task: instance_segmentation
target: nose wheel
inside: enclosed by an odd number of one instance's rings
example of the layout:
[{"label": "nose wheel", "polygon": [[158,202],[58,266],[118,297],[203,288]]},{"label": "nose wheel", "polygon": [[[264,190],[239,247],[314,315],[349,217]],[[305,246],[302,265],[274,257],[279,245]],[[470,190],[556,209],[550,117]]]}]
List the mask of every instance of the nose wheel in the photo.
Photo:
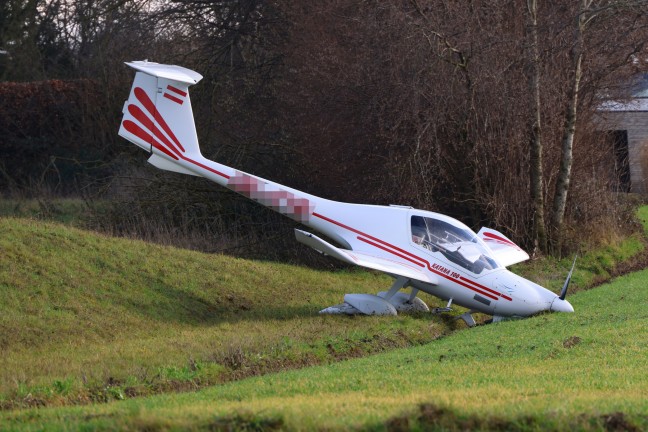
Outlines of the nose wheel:
[{"label": "nose wheel", "polygon": [[453,298],[450,298],[446,306],[446,307],[433,308],[431,311],[432,314],[439,314],[452,311],[451,304],[452,306]]},{"label": "nose wheel", "polygon": [[[472,315],[475,311],[471,310],[455,318],[455,320],[461,319],[465,322],[468,327],[473,327],[477,325]],[[454,298],[450,298],[446,306],[446,307],[433,308],[430,312],[433,314],[439,314],[447,312],[451,312],[452,310],[451,306]]]}]

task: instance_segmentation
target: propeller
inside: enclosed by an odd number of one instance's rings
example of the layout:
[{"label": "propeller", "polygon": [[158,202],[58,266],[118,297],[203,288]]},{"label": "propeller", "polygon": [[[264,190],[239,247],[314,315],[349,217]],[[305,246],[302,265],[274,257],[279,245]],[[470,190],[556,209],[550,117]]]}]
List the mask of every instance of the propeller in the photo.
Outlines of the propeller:
[{"label": "propeller", "polygon": [[559,298],[560,300],[564,300],[570,283],[573,271],[575,267],[575,265],[577,258],[577,254],[576,254],[571,268],[568,274],[562,289],[560,293]]}]

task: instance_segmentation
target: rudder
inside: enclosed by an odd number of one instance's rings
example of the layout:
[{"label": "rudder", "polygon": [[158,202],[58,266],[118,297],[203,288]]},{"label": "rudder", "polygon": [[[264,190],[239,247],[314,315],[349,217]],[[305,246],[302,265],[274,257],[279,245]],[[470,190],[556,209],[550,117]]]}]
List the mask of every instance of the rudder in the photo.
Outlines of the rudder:
[{"label": "rudder", "polygon": [[119,131],[119,135],[153,154],[149,161],[159,168],[191,174],[172,162],[186,158],[202,158],[199,147],[188,88],[202,79],[200,74],[179,66],[165,65],[144,61],[125,63],[137,71],[129,97],[123,108],[123,116]]}]

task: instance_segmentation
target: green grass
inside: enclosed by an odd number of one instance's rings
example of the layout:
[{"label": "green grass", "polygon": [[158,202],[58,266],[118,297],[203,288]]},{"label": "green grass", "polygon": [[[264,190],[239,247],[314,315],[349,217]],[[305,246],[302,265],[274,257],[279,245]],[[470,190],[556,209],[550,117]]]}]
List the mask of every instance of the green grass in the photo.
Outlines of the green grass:
[{"label": "green grass", "polygon": [[[49,199],[41,198],[39,199],[0,199],[0,217],[10,217],[31,218],[62,223],[73,226],[82,226],[86,223],[90,216],[91,212],[87,202],[78,198],[63,198]],[[101,208],[105,207],[106,203],[98,203],[94,202],[92,206]]]},{"label": "green grass", "polygon": [[394,318],[318,316],[319,309],[341,302],[346,292],[377,292],[391,284],[389,277],[363,272],[325,272],[281,264],[246,260],[153,245],[138,241],[108,237],[68,227],[31,220],[0,218],[0,408],[97,402],[175,390],[191,390],[206,385],[274,371],[336,361],[405,346],[421,345],[453,330],[441,317],[404,315]]},{"label": "green grass", "polygon": [[[316,311],[341,301],[345,292],[376,292],[390,285],[390,278],[370,273],[351,271],[327,272],[280,264],[239,259],[148,244],[140,241],[112,238],[62,225],[26,219],[0,218],[0,409],[11,410],[20,408],[105,402],[163,393],[195,390],[256,375],[326,364],[406,347],[416,347],[453,333],[452,340],[462,340],[453,330],[464,326],[437,316],[359,317],[319,316]],[[424,426],[432,421],[488,425],[495,421],[488,410],[466,409],[446,398],[420,398],[401,393],[375,395],[346,393],[340,383],[340,397],[354,407],[354,395],[389,410],[389,416],[369,414],[358,425],[382,427],[385,422]],[[135,428],[151,425],[201,428],[205,425],[242,428],[261,422],[267,427],[279,425],[301,428],[314,413],[295,413],[279,410],[267,400],[268,412],[251,405],[224,404],[228,408],[190,418],[180,416],[177,422],[160,414],[126,416],[125,424],[108,421],[107,426]],[[644,249],[643,239],[637,234],[609,246],[585,253],[578,263],[570,295],[612,275],[619,264],[636,258]],[[572,261],[547,258],[518,266],[513,270],[556,291],[560,288]],[[83,219],[81,202],[58,203],[60,220],[70,226]],[[397,375],[422,360],[394,360]],[[452,354],[441,353],[432,361],[443,372]],[[507,421],[524,422],[522,413],[507,413]],[[430,306],[445,306],[431,296],[422,296]],[[536,369],[520,369],[521,376],[543,374]],[[482,395],[482,376],[472,390]],[[434,374],[457,397],[450,382]],[[272,400],[284,404],[286,395],[274,395]],[[143,405],[132,405],[139,414],[148,401],[140,398]],[[479,333],[497,325],[460,333]],[[361,365],[354,373],[365,376]],[[499,399],[505,405],[508,390]],[[514,324],[524,328],[530,320]],[[25,415],[39,417],[40,410]],[[534,320],[558,320],[552,316]],[[559,424],[569,417],[557,417]],[[581,317],[580,306],[572,301]],[[331,423],[336,429],[344,423]],[[170,399],[190,397],[173,395]],[[409,408],[397,403],[402,399]],[[501,338],[499,330],[492,337]],[[349,389],[357,388],[352,380]]]},{"label": "green grass", "polygon": [[[630,262],[634,259],[639,259],[645,248],[645,241],[643,236],[639,234],[633,234],[612,244],[600,245],[597,248],[578,253],[576,265],[569,291],[573,293],[598,285],[615,275],[619,265]],[[540,259],[528,261],[511,267],[511,271],[519,274],[555,292],[559,291],[572,265],[574,256],[560,258],[545,256]]]},{"label": "green grass", "polygon": [[607,430],[624,424],[627,430],[648,429],[648,374],[648,313],[645,306],[648,269],[617,279],[608,285],[573,295],[570,300],[578,312],[571,314],[547,314],[525,320],[500,323],[460,332],[426,345],[318,367],[272,374],[208,388],[190,393],[157,396],[97,405],[8,412],[0,415],[7,428],[19,430],[69,430],[95,428],[106,430],[242,429],[255,427],[307,430],[314,428],[385,430],[389,427],[512,430]]},{"label": "green grass", "polygon": [[637,217],[643,228],[646,235],[648,235],[648,206],[641,206],[637,211]]}]

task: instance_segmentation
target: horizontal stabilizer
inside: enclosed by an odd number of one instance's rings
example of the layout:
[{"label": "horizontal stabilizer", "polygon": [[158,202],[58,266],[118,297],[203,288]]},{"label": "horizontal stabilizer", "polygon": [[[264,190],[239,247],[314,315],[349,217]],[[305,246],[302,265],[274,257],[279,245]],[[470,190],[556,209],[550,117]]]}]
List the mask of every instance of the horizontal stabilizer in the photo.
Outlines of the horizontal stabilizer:
[{"label": "horizontal stabilizer", "polygon": [[529,259],[529,255],[512,241],[498,231],[484,227],[479,231],[478,235],[486,244],[490,248],[498,262],[505,267],[524,261]]},{"label": "horizontal stabilizer", "polygon": [[310,233],[301,230],[295,229],[296,240],[314,249],[319,252],[333,257],[344,262],[384,272],[394,276],[400,276],[436,285],[438,282],[434,275],[425,273],[410,265],[390,260],[385,259],[361,252],[347,250],[336,247],[316,236]]},{"label": "horizontal stabilizer", "polygon": [[161,64],[153,62],[143,61],[133,61],[131,62],[126,62],[127,65],[136,70],[155,77],[181,82],[192,85],[198,83],[203,78],[201,74],[186,68],[180,66]]},{"label": "horizontal stabilizer", "polygon": [[301,230],[295,229],[296,240],[306,245],[325,255],[328,255],[349,264],[357,264],[355,260],[348,255],[346,250],[338,248],[310,233]]},{"label": "horizontal stabilizer", "polygon": [[195,173],[169,160],[155,154],[152,154],[148,161],[150,163],[157,168],[178,173],[191,175],[198,176]]}]

